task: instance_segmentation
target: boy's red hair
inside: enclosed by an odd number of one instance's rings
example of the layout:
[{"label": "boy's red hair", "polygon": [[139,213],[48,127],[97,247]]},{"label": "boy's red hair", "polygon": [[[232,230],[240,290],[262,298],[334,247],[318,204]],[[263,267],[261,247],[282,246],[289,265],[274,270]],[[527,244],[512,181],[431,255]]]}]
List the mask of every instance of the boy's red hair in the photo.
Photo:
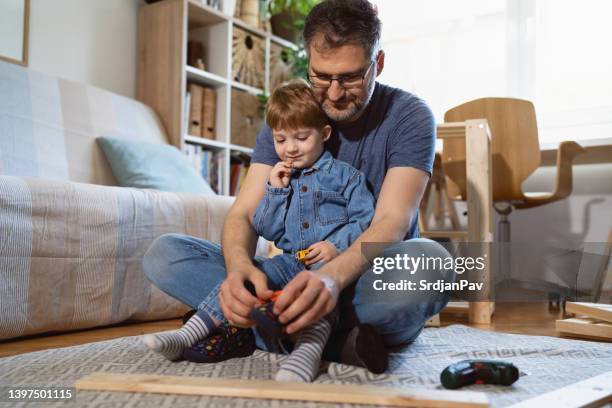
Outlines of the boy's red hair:
[{"label": "boy's red hair", "polygon": [[328,119],[315,98],[312,88],[304,80],[295,80],[282,84],[275,88],[266,105],[266,123],[274,130],[293,130],[304,127],[308,127],[320,129],[328,124]]}]

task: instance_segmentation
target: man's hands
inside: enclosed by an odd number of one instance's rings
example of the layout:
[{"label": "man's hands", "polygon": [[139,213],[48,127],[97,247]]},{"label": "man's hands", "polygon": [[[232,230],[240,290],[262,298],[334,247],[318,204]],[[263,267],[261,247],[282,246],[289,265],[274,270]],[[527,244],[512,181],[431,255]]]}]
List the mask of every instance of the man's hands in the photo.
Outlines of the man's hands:
[{"label": "man's hands", "polygon": [[311,246],[306,249],[310,250],[304,261],[305,265],[309,266],[321,261],[328,262],[335,258],[339,253],[333,244],[327,241],[321,241],[311,245]]},{"label": "man's hands", "polygon": [[290,334],[294,333],[306,327],[322,318],[333,310],[338,300],[339,292],[338,286],[332,278],[320,272],[304,270],[297,275],[283,288],[282,293],[276,301],[274,305],[273,312],[278,315],[281,323],[285,324],[291,322],[286,328],[286,332]]},{"label": "man's hands", "polygon": [[284,188],[288,187],[290,179],[292,172],[292,164],[290,160],[285,162],[281,161],[274,166],[270,172],[269,178],[269,182],[272,187],[279,188]]},{"label": "man's hands", "polygon": [[[228,320],[231,325],[244,328],[251,327],[255,324],[249,316],[252,309],[256,306],[260,304],[258,297],[265,300],[269,299],[274,292],[267,287],[267,278],[263,272],[253,265],[249,263],[242,265],[238,270],[228,271],[227,277],[221,286],[219,296],[220,305],[224,315]],[[244,282],[248,280],[251,281],[255,287],[257,298],[253,295],[245,288]]]}]

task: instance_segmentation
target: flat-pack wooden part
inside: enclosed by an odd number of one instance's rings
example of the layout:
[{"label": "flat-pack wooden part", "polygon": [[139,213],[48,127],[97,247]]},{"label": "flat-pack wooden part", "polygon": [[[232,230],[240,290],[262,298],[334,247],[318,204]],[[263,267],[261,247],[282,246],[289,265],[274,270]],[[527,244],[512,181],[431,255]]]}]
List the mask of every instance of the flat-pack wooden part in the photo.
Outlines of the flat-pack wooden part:
[{"label": "flat-pack wooden part", "polygon": [[365,385],[330,384],[310,383],[297,383],[270,381],[228,379],[177,376],[131,374],[95,373],[76,381],[75,387],[79,390],[142,392],[244,398],[269,399],[341,403],[364,404],[404,407],[444,407],[453,408],[488,407],[488,400],[485,394],[478,392],[388,387]]},{"label": "flat-pack wooden part", "polygon": [[604,404],[612,402],[612,370],[600,375],[550,392],[531,399],[526,400],[511,406],[511,408],[545,408],[549,407],[562,408],[586,408],[603,406]]},{"label": "flat-pack wooden part", "polygon": [[608,304],[589,303],[579,302],[566,302],[566,311],[578,315],[582,315],[591,317],[610,322],[612,322],[612,305]]},{"label": "flat-pack wooden part", "polygon": [[425,323],[425,327],[440,327],[441,325],[440,316],[441,315],[437,314],[433,316]]},{"label": "flat-pack wooden part", "polygon": [[578,337],[582,337],[591,339],[612,341],[612,324],[598,319],[587,317],[582,318],[571,318],[556,321],[556,330],[560,333]]}]

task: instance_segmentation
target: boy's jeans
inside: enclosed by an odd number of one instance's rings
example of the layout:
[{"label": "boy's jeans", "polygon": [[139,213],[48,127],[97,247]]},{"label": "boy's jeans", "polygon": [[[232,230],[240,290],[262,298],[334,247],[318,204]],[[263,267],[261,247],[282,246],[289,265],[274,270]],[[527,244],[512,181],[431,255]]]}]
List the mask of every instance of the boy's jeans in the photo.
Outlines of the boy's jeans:
[{"label": "boy's jeans", "polygon": [[[144,256],[143,265],[146,276],[161,290],[180,301],[219,321],[224,321],[218,298],[220,285],[226,276],[224,260],[220,245],[198,238],[181,234],[165,234],[155,240]],[[342,292],[339,302],[341,316],[340,327],[349,328],[359,323],[367,323],[376,327],[388,347],[412,342],[418,336],[428,319],[439,312],[447,304],[449,294],[438,292],[392,290],[372,290],[374,280],[391,281],[391,273],[377,275],[368,269],[357,281]],[[255,257],[254,264],[265,273],[268,279],[268,286],[273,290],[281,289],[296,275],[305,268],[291,254],[282,254],[271,258]],[[428,256],[446,257],[450,256],[444,247],[428,239],[417,238],[406,242],[416,244],[410,246],[416,252],[413,257]],[[434,276],[429,270],[427,279],[434,282],[438,279],[452,280],[454,273],[450,271],[434,271]],[[257,346],[265,350],[262,339],[257,338]],[[383,256],[393,252],[393,247],[386,249]]]}]

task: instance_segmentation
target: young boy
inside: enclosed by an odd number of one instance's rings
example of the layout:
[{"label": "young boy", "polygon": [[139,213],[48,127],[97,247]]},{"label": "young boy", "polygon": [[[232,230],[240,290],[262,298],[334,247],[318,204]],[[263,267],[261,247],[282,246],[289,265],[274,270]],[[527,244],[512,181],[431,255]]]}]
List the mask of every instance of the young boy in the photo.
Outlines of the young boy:
[{"label": "young boy", "polygon": [[[260,267],[267,275],[270,283],[280,289],[302,270],[308,269],[317,274],[316,269],[349,247],[369,225],[374,214],[375,200],[367,188],[364,175],[346,163],[336,160],[324,148],[324,143],[330,138],[331,129],[326,116],[318,104],[308,84],[302,81],[294,81],[277,87],[269,99],[266,110],[266,119],[273,132],[275,150],[281,160],[271,170],[264,196],[253,217],[253,227],[259,235],[275,243],[284,253],[265,261]],[[209,322],[205,322],[196,314],[178,332],[144,336],[144,344],[172,360],[193,352],[193,345],[198,343],[199,353],[209,354],[203,361],[210,362],[248,354],[242,343],[250,341],[245,333],[252,337],[250,330],[234,328],[225,324],[220,325],[221,334],[208,335]],[[276,375],[277,380],[311,382],[317,374],[323,349],[338,313],[332,313],[299,333],[293,350]],[[338,296],[337,289],[328,277],[318,275],[334,297]],[[296,254],[304,249],[308,252],[302,261],[296,259]]]},{"label": "young boy", "polygon": [[[267,103],[266,120],[272,130],[275,150],[280,160],[271,170],[264,197],[254,214],[253,225],[258,234],[271,241],[284,252],[280,257],[285,257],[287,266],[285,273],[291,278],[303,270],[305,266],[313,272],[349,247],[369,225],[373,217],[375,205],[374,198],[367,188],[364,174],[345,163],[336,160],[323,148],[332,133],[326,116],[317,103],[310,87],[304,81],[294,81],[277,87]],[[334,312],[301,332],[290,356],[277,373],[276,380],[311,382],[317,374],[323,348],[329,336],[337,314]],[[338,296],[337,290],[326,276],[319,276],[334,296]],[[307,249],[304,265],[295,259],[296,252]]]}]

